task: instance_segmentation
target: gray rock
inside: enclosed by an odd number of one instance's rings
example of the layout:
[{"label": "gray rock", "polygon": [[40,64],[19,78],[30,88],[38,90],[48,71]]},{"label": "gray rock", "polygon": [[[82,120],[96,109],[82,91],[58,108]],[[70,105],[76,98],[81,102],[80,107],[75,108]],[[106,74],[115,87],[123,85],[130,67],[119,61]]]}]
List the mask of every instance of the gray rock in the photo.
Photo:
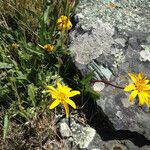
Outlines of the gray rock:
[{"label": "gray rock", "polygon": [[67,150],[117,150],[148,150],[150,147],[146,146],[140,148],[134,145],[131,141],[127,140],[115,140],[103,141],[100,136],[96,133],[95,129],[92,128],[87,125],[80,123],[78,119],[80,118],[79,116],[76,115],[72,116],[71,115],[70,124],[68,124],[68,119],[62,119],[59,123],[59,129],[60,133],[63,138],[63,141],[65,146]]},{"label": "gray rock", "polygon": [[65,122],[62,122],[60,125],[60,132],[62,137],[65,138],[71,137],[72,134],[69,127],[68,126]]},{"label": "gray rock", "polygon": [[90,29],[86,32],[83,34],[78,33],[78,31],[74,31],[71,36],[72,42],[70,46],[70,48],[72,52],[75,56],[75,59],[78,63],[83,64],[88,64],[91,60],[96,58],[100,55],[105,51],[105,53],[110,53],[111,49],[111,47],[114,42],[112,37],[114,33],[114,28],[108,24],[104,23],[100,22],[102,23],[97,23],[97,24],[92,26],[92,29]]},{"label": "gray rock", "polygon": [[[136,107],[132,106],[133,105],[128,105],[125,107],[124,103],[129,103],[127,99],[127,97],[125,93],[120,90],[115,90],[117,89],[110,87],[108,87],[103,90],[101,95],[101,99],[97,101],[97,104],[102,108],[104,112],[109,118],[109,119],[117,131],[118,130],[129,130],[135,132],[133,131],[140,133],[140,134],[145,136],[146,138],[150,140],[150,136],[149,138],[150,132],[150,115],[149,113],[145,113],[141,110]],[[127,102],[124,102],[125,101]]]},{"label": "gray rock", "polygon": [[[78,19],[78,23],[74,31],[70,34],[71,40],[70,49],[76,65],[83,75],[84,75],[94,70],[94,75],[93,79],[99,80],[103,79],[109,81],[114,84],[123,87],[127,85],[130,81],[128,77],[129,72],[139,73],[141,70],[150,79],[150,63],[149,59],[150,33],[150,17],[150,0],[112,0],[114,1],[106,0],[82,0],[79,5],[76,12],[77,13],[76,18]],[[126,93],[119,89],[107,85],[101,92],[101,98],[97,102],[98,108],[102,110],[110,122],[116,132],[120,130],[120,133],[129,134],[131,135],[124,135],[129,140],[125,140],[125,149],[133,150],[140,149],[150,149],[149,145],[150,141],[150,113],[146,112],[143,106],[143,109],[136,106],[136,104],[132,105],[128,102],[129,93]],[[140,148],[134,145],[134,135],[139,141],[135,143],[144,146]],[[105,149],[112,149],[104,144],[102,140]],[[118,139],[119,144],[121,144],[122,140]],[[109,145],[110,140],[106,142]],[[145,142],[145,146],[141,144]],[[113,142],[115,141],[115,136]]]},{"label": "gray rock", "polygon": [[145,49],[141,51],[140,52],[140,60],[143,61],[150,61],[150,44],[149,46],[143,45],[141,46]]},{"label": "gray rock", "polygon": [[[84,29],[86,29],[90,28],[94,24],[100,20],[101,20],[104,22],[108,22],[115,26],[116,26],[120,29],[131,31],[140,30],[138,31],[145,32],[150,31],[150,25],[148,20],[150,19],[149,17],[150,11],[149,13],[150,7],[150,1],[148,0],[101,0],[81,0],[76,12],[77,13],[77,17],[79,13],[81,17],[77,18],[79,19],[79,23],[78,26],[80,26]],[[118,7],[110,7],[110,2],[117,6]]]},{"label": "gray rock", "polygon": [[[95,129],[92,128],[88,126],[89,125],[84,126],[81,124],[77,123],[77,120],[76,120],[72,118],[71,117],[70,123],[70,127],[68,124],[66,119],[63,119],[59,124],[59,131],[62,137],[68,140],[65,141],[69,141],[73,143],[71,149],[72,149],[79,147],[79,149],[86,149],[91,150],[91,148],[94,148],[95,146],[94,144],[94,147],[89,146],[92,145],[90,144],[94,141],[96,134],[96,133]],[[88,148],[90,147],[90,149]]]}]

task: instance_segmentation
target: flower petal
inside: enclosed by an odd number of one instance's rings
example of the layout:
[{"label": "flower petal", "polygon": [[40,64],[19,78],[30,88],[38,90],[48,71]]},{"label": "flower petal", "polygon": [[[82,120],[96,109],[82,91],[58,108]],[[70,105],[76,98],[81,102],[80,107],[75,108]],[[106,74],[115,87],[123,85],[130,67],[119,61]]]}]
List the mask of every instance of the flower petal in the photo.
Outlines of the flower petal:
[{"label": "flower petal", "polygon": [[65,101],[75,109],[77,108],[76,105],[72,100],[68,99]]},{"label": "flower petal", "polygon": [[69,92],[67,96],[70,97],[72,97],[76,95],[80,94],[80,91],[75,90],[70,92]]},{"label": "flower petal", "polygon": [[141,71],[138,75],[138,79],[141,80],[143,79],[143,73]]},{"label": "flower petal", "polygon": [[143,79],[143,84],[145,84],[145,85],[149,83],[150,80],[146,79],[144,81]]},{"label": "flower petal", "polygon": [[146,99],[145,102],[145,103],[148,107],[149,109],[150,107],[150,99]]},{"label": "flower petal", "polygon": [[124,88],[124,91],[128,92],[127,91],[135,90],[136,89],[134,84],[130,84]]},{"label": "flower petal", "polygon": [[55,92],[57,92],[57,90],[52,86],[47,86],[47,88]]},{"label": "flower petal", "polygon": [[147,104],[150,109],[150,99],[148,99],[148,103]]},{"label": "flower petal", "polygon": [[65,102],[63,102],[63,105],[65,109],[67,119],[69,116],[69,108],[67,103]]},{"label": "flower petal", "polygon": [[141,92],[138,94],[139,98],[139,106],[143,105],[145,102],[148,106],[149,108],[150,101],[149,103],[150,97],[150,93],[146,92]]},{"label": "flower petal", "polygon": [[[51,90],[44,90],[47,92],[51,94],[53,98],[56,98],[57,94],[57,93]],[[55,97],[53,97],[54,95]]]},{"label": "flower petal", "polygon": [[70,93],[71,90],[72,89],[67,86],[64,86],[61,92],[65,93],[67,96],[69,92]]},{"label": "flower petal", "polygon": [[138,92],[137,90],[136,90],[132,92],[129,97],[129,101],[132,102],[135,98],[137,96]]},{"label": "flower petal", "polygon": [[62,16],[58,18],[57,23],[57,24],[62,23]]},{"label": "flower petal", "polygon": [[144,91],[146,91],[150,90],[150,85],[145,85],[144,87]]},{"label": "flower petal", "polygon": [[57,99],[58,92],[55,88],[51,86],[47,86],[48,89],[51,89],[46,91],[50,93],[51,93],[52,97],[52,98],[56,98]]},{"label": "flower petal", "polygon": [[138,92],[139,100],[139,106],[142,106],[144,104],[145,100],[145,96],[141,91],[139,94]]},{"label": "flower petal", "polygon": [[50,106],[50,107],[48,108],[53,109],[60,104],[60,101],[59,100],[55,100]]},{"label": "flower petal", "polygon": [[63,88],[63,86],[58,82],[57,81],[58,91],[62,92]]},{"label": "flower petal", "polygon": [[131,78],[134,83],[138,82],[137,81],[137,76],[135,75],[136,74],[130,73],[128,74],[130,78]]},{"label": "flower petal", "polygon": [[44,47],[42,45],[38,44],[38,46],[44,49]]},{"label": "flower petal", "polygon": [[58,96],[59,95],[55,92],[51,91],[51,95],[53,99],[59,99]]},{"label": "flower petal", "polygon": [[69,30],[72,28],[72,22],[71,24],[70,20],[68,20],[67,27]]}]

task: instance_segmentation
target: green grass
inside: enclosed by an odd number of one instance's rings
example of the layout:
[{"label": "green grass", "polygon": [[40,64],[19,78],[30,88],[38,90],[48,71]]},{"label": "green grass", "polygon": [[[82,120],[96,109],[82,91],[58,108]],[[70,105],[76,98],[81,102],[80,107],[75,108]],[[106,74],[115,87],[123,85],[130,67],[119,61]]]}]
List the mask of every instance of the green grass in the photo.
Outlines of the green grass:
[{"label": "green grass", "polygon": [[[71,87],[76,90],[80,90],[82,93],[76,102],[80,107],[83,103],[83,97],[93,96],[97,95],[90,89],[88,85],[92,76],[88,76],[83,79],[80,73],[76,68],[72,61],[68,47],[68,32],[60,32],[57,27],[57,20],[61,15],[65,15],[70,18],[74,15],[74,11],[79,1],[77,0],[23,0],[0,0],[1,5],[0,8],[0,78],[0,144],[3,149],[31,149],[32,145],[36,149],[41,148],[46,140],[47,139],[54,140],[57,144],[62,146],[61,140],[56,131],[55,121],[54,117],[56,113],[64,113],[64,109],[55,109],[58,111],[50,111],[49,106],[51,102],[51,99],[48,94],[44,92],[47,85],[55,86],[57,81],[59,81]],[[55,51],[51,53],[45,52],[38,44],[42,45],[49,44],[53,44],[55,47]],[[17,43],[17,48],[13,48],[12,45],[13,42]]]},{"label": "green grass", "polygon": [[[32,144],[36,147],[41,147],[43,143],[42,142],[46,137],[57,142],[61,142],[55,130],[54,121],[54,111],[49,111],[50,98],[47,94],[43,92],[48,84],[55,85],[57,81],[65,82],[60,73],[62,66],[66,65],[70,62],[66,62],[70,56],[67,43],[68,43],[68,32],[62,32],[58,31],[56,23],[58,18],[62,15],[72,17],[77,1],[73,4],[66,0],[47,1],[45,0],[1,0],[0,15],[0,70],[0,124],[0,144],[2,145],[2,149],[30,149]],[[56,52],[48,53],[38,46],[38,44],[44,45],[47,44],[52,44],[55,46]],[[17,43],[18,47],[13,49],[12,45],[13,42]],[[32,138],[34,139],[32,143]]]}]

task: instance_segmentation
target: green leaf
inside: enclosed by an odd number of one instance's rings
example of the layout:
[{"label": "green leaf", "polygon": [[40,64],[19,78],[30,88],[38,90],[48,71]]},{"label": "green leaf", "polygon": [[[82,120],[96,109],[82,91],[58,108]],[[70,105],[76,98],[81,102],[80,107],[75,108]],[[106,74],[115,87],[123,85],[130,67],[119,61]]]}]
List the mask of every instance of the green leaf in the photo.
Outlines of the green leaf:
[{"label": "green leaf", "polygon": [[97,99],[101,98],[100,97],[100,94],[95,91],[89,86],[88,85],[85,89],[85,90],[89,95],[91,97],[96,100]]},{"label": "green leaf", "polygon": [[37,88],[35,87],[33,83],[29,85],[28,88],[28,94],[29,98],[31,101],[33,106],[35,107],[36,105],[35,92]]},{"label": "green leaf", "polygon": [[3,136],[3,140],[5,140],[8,134],[9,124],[9,120],[7,112],[4,117],[4,123]]},{"label": "green leaf", "polygon": [[26,47],[27,50],[33,53],[38,55],[39,56],[43,56],[43,53],[36,51],[30,48],[28,48]]},{"label": "green leaf", "polygon": [[6,63],[2,62],[0,62],[0,69],[11,69],[13,65],[11,64]]},{"label": "green leaf", "polygon": [[81,83],[84,85],[85,85],[89,84],[93,76],[93,72],[92,72],[88,74],[82,79]]},{"label": "green leaf", "polygon": [[47,6],[47,8],[44,12],[43,18],[44,16],[44,22],[47,23],[45,22],[49,19],[48,16],[49,18],[50,6]]},{"label": "green leaf", "polygon": [[[0,84],[0,96],[4,96],[4,95],[9,93],[10,91],[7,84],[6,84],[2,87]],[[1,101],[1,100],[0,99],[0,101]]]}]

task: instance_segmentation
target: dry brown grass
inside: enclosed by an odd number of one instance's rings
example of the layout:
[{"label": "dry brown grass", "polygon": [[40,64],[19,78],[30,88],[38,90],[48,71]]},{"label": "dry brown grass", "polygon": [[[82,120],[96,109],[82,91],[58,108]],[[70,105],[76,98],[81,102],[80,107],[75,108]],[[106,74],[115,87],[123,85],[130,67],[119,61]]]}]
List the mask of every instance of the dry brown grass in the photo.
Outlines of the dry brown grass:
[{"label": "dry brown grass", "polygon": [[[54,116],[53,114],[50,114],[46,112],[42,112],[44,113],[39,113],[35,114],[32,120],[23,124],[21,124],[15,121],[12,121],[10,126],[9,129],[9,135],[5,141],[5,142],[1,140],[0,143],[0,150],[2,149],[5,150],[21,150],[26,149],[31,150],[29,149],[39,150],[43,149],[48,150],[53,150],[54,147],[59,149],[62,150],[63,146],[64,146],[63,143],[62,139],[60,138],[56,131],[56,126]],[[0,131],[1,133],[3,132],[1,131]]]},{"label": "dry brown grass", "polygon": [[44,8],[43,4],[43,0],[1,0],[0,11],[0,25],[2,25],[8,28],[9,27],[14,23],[14,24],[18,24],[18,26],[24,26],[22,27],[27,28],[32,27],[30,28],[35,29],[37,27],[38,21],[38,17],[36,16],[40,16]]}]

